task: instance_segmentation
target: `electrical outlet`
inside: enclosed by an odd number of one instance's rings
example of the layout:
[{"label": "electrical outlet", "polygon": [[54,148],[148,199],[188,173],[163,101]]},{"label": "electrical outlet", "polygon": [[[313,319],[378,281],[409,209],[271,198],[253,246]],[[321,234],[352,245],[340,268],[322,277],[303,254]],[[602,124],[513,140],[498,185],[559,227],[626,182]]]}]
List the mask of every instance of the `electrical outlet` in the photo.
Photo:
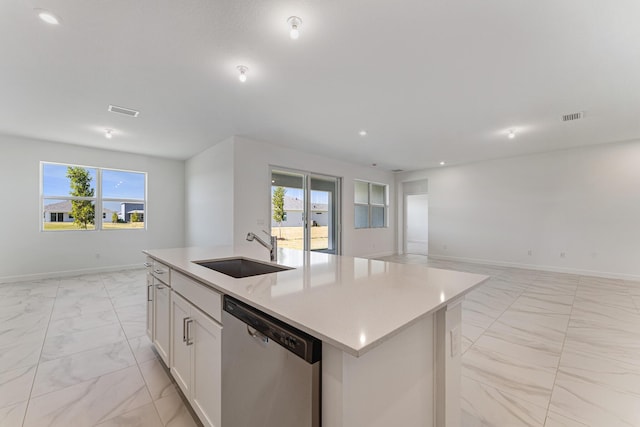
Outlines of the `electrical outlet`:
[{"label": "electrical outlet", "polygon": [[447,250],[448,246],[447,248],[447,245],[443,245],[443,249],[446,250]]},{"label": "electrical outlet", "polygon": [[529,249],[528,252],[528,256],[532,256],[533,252],[532,249]]},{"label": "electrical outlet", "polygon": [[561,258],[565,258],[566,256],[565,252],[561,252],[560,255]]},{"label": "electrical outlet", "polygon": [[264,219],[257,219],[257,225],[259,226],[263,226],[264,224]]}]

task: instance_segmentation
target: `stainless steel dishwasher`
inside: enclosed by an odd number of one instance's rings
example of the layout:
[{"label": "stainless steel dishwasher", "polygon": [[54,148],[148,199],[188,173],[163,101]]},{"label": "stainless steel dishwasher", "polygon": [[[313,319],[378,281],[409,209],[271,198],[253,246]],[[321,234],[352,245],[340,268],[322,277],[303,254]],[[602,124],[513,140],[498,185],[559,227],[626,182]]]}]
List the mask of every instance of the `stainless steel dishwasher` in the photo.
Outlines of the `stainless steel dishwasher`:
[{"label": "stainless steel dishwasher", "polygon": [[225,296],[223,308],[222,359],[222,427],[320,427],[321,341],[297,329],[235,299]]}]

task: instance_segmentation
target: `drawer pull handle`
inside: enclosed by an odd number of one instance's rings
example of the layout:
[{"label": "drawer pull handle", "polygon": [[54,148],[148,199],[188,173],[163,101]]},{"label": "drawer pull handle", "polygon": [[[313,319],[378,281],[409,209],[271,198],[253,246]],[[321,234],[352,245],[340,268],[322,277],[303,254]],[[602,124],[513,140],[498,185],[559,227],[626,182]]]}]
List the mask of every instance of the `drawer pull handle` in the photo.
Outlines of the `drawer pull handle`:
[{"label": "drawer pull handle", "polygon": [[186,322],[186,344],[187,346],[192,345],[194,343],[190,335],[191,330],[190,326],[193,322],[193,319],[187,318],[188,319]]},{"label": "drawer pull handle", "polygon": [[187,341],[186,322],[190,319],[188,317],[184,317],[186,318],[183,318],[183,342],[187,343]]},{"label": "drawer pull handle", "polygon": [[159,269],[155,269],[154,272],[154,273],[159,274],[165,274],[165,271]]},{"label": "drawer pull handle", "polygon": [[146,262],[145,261],[144,266],[148,268],[151,267],[152,267],[153,264],[148,262]]}]

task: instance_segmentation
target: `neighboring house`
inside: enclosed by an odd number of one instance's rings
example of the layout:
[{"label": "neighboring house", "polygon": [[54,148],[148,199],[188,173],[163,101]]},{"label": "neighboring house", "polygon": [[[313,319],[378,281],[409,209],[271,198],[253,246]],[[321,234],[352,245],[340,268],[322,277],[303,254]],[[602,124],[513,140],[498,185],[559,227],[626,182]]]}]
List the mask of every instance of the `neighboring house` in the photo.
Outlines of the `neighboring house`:
[{"label": "neighboring house", "polygon": [[[284,227],[299,227],[303,226],[302,216],[304,207],[302,199],[285,196],[284,201],[284,210],[286,214],[286,219],[280,224]],[[310,221],[312,226],[328,226],[328,204],[315,204],[311,203],[311,214]],[[281,225],[273,220],[273,210],[271,213],[272,227],[277,227]]]},{"label": "neighboring house", "polygon": [[139,223],[144,221],[144,203],[135,203],[123,202],[120,207],[120,211],[118,214],[118,218],[127,222],[131,222],[131,216],[133,213],[137,213]]},{"label": "neighboring house", "polygon": [[[72,208],[72,202],[68,200],[60,202],[48,204],[44,206],[44,222],[72,222],[75,220],[71,214]],[[103,209],[103,219],[107,218],[107,215],[110,215],[114,212],[108,209]]]},{"label": "neighboring house", "polygon": [[73,217],[71,213],[72,208],[71,201],[64,201],[50,204],[44,206],[44,222],[72,222],[74,221]]}]

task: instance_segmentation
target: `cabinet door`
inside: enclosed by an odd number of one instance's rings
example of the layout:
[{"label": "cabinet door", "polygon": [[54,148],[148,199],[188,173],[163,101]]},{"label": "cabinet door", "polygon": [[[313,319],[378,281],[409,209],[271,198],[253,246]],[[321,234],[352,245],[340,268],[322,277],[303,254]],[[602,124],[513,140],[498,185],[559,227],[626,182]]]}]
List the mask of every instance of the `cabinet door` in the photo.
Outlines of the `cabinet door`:
[{"label": "cabinet door", "polygon": [[192,363],[192,381],[191,400],[193,408],[206,427],[221,427],[221,351],[222,327],[195,307],[191,307],[191,317],[193,321],[188,328],[188,336],[191,349]]},{"label": "cabinet door", "polygon": [[147,290],[146,288],[147,296],[147,309],[146,330],[146,334],[153,343],[154,338],[153,333],[153,314],[154,310],[153,303],[153,277],[150,272],[147,272],[146,276],[146,280]]},{"label": "cabinet door", "polygon": [[154,278],[154,314],[153,322],[154,324],[154,344],[159,354],[166,365],[169,365],[169,353],[168,353],[170,341],[170,288],[160,281]]},{"label": "cabinet door", "polygon": [[172,325],[171,360],[170,371],[185,396],[189,398],[191,391],[191,361],[190,346],[187,346],[186,335],[187,323],[193,320],[190,317],[191,305],[177,293],[172,291],[171,294],[171,321]]}]

